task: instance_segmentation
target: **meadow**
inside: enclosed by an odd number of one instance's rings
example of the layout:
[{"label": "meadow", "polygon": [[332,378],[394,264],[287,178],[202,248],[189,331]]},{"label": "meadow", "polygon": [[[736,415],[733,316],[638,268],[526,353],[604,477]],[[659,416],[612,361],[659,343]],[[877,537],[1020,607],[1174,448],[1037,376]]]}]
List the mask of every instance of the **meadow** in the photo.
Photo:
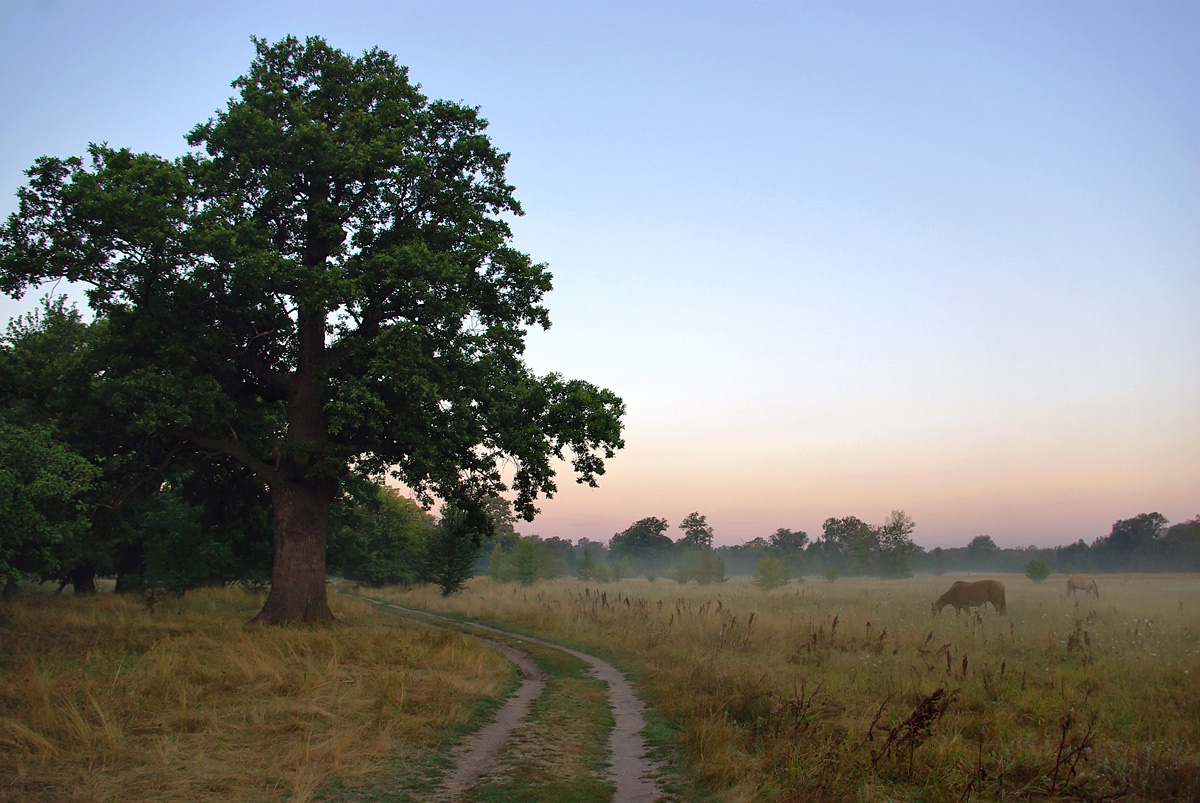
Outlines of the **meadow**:
[{"label": "meadow", "polygon": [[310,801],[332,787],[354,788],[382,771],[407,773],[406,786],[421,788],[421,772],[436,776],[449,742],[479,723],[516,684],[512,667],[494,651],[467,636],[410,624],[333,595],[330,601],[342,624],[320,629],[269,627],[246,624],[262,605],[263,595],[233,588],[190,591],[186,596],[150,600],[106,593],[83,597],[30,592],[0,603],[0,800],[27,803],[70,801]]},{"label": "meadow", "polygon": [[[1055,575],[1040,585],[1018,575],[997,576],[1007,584],[1008,616],[984,610],[934,616],[929,607],[955,576],[884,581],[871,579],[807,580],[766,592],[741,579],[710,586],[638,579],[601,584],[559,579],[526,587],[477,578],[460,594],[446,599],[433,587],[365,589],[368,596],[499,625],[603,656],[627,670],[652,708],[650,738],[670,766],[687,776],[680,799],[726,801],[1195,800],[1200,796],[1200,578],[1194,575],[1098,575],[1100,597],[1065,597],[1065,578]],[[362,601],[330,594],[340,625],[315,630],[247,625],[263,600],[260,594],[229,587],[146,601],[104,593],[89,597],[30,593],[0,604],[0,801],[369,800],[383,778],[415,800],[444,772],[449,746],[481,721],[516,684],[512,667],[494,651],[463,635],[403,622]]]},{"label": "meadow", "polygon": [[764,593],[743,579],[707,586],[641,579],[602,584],[560,579],[527,587],[475,579],[462,594],[446,599],[430,588],[372,590],[375,597],[513,628],[608,657],[639,678],[643,694],[671,728],[659,737],[675,743],[703,783],[721,801],[1194,800],[1200,795],[1200,578],[1194,575],[1099,575],[1100,597],[1066,597],[1066,579],[1056,574],[1040,585],[1021,575],[994,575],[1007,585],[1008,615],[999,616],[989,607],[969,613],[932,615],[931,604],[957,576],[887,579],[807,580]]}]

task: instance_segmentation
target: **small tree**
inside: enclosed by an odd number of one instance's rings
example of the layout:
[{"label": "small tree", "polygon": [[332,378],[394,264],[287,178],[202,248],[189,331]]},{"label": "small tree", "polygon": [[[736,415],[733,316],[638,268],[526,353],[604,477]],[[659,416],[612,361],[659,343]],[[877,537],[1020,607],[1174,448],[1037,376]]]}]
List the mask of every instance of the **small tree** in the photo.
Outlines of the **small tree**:
[{"label": "small tree", "polygon": [[1025,573],[1028,578],[1038,583],[1042,583],[1048,578],[1051,573],[1051,568],[1046,562],[1040,559],[1032,559],[1026,564]]},{"label": "small tree", "polygon": [[585,543],[576,562],[576,576],[582,580],[608,581],[611,577],[611,573],[608,567],[599,557],[601,545],[593,543]]},{"label": "small tree", "polygon": [[441,588],[443,596],[450,596],[460,591],[465,584],[475,574],[475,564],[482,546],[477,533],[465,532],[468,516],[450,506],[446,506],[436,527],[432,529],[426,544],[424,571],[425,579],[430,580]]},{"label": "small tree", "polygon": [[512,563],[514,578],[523,585],[531,585],[539,579],[542,560],[541,545],[537,542],[530,538],[522,538],[514,548],[510,556]]},{"label": "small tree", "polygon": [[788,567],[782,560],[772,557],[767,557],[758,561],[752,581],[756,586],[765,591],[769,591],[775,588],[785,585],[788,581]]}]

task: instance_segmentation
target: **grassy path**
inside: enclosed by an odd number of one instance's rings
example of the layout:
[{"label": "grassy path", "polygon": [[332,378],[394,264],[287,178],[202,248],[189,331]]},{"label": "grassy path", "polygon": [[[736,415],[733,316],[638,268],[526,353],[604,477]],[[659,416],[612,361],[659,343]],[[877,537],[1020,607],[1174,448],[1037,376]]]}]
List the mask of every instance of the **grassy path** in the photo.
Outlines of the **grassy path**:
[{"label": "grassy path", "polygon": [[554,643],[361,596],[391,612],[439,627],[453,626],[487,633],[486,641],[497,647],[518,666],[525,678],[518,693],[498,712],[496,719],[454,753],[452,769],[432,799],[441,801],[460,800],[475,803],[503,803],[513,801],[648,803],[664,799],[653,777],[655,767],[646,757],[644,708],[624,674],[604,660]]}]

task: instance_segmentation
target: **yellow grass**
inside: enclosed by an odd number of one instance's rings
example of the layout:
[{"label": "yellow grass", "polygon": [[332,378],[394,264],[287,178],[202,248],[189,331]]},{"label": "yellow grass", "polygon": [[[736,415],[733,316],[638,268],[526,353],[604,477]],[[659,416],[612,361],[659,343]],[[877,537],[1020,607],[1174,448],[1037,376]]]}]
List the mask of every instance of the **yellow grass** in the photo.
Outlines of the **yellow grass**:
[{"label": "yellow grass", "polygon": [[306,801],[334,778],[352,783],[387,761],[403,761],[417,750],[438,746],[448,731],[464,726],[481,698],[497,695],[507,685],[511,670],[501,657],[460,635],[388,621],[358,603],[330,600],[344,624],[320,630],[272,628],[247,625],[262,600],[239,589],[189,592],[182,600],[161,600],[149,611],[140,601],[103,593],[91,598],[34,594],[0,604],[0,801]]},{"label": "yellow grass", "polygon": [[1194,575],[1099,576],[1101,598],[1065,598],[1066,580],[1056,575],[1040,586],[1020,575],[995,576],[1006,584],[1009,615],[1000,617],[989,607],[979,613],[931,615],[930,604],[958,578],[951,576],[892,581],[868,580],[810,581],[763,593],[744,580],[706,587],[640,580],[609,584],[554,581],[527,588],[475,580],[461,596],[444,599],[432,589],[392,590],[386,596],[405,604],[505,623],[614,657],[644,674],[644,687],[665,714],[680,723],[680,737],[696,769],[729,800],[837,800],[903,798],[928,800],[1065,799],[1123,795],[1122,801],[1194,799],[1200,792],[1200,578]]}]

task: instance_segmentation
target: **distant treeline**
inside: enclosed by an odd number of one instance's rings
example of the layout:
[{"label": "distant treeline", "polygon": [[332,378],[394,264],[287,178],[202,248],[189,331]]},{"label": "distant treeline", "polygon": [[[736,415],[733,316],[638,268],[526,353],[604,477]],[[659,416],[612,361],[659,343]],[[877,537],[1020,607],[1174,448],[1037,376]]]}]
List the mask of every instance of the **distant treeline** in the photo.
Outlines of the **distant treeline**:
[{"label": "distant treeline", "polygon": [[[1024,573],[1031,560],[1042,560],[1055,572],[1200,572],[1200,516],[1172,525],[1160,513],[1145,513],[1115,522],[1109,534],[1098,536],[1089,544],[1082,539],[1070,545],[1051,547],[1000,548],[989,535],[977,535],[961,547],[925,549],[911,541],[912,521],[899,510],[884,525],[872,526],[852,516],[826,519],[821,535],[812,540],[805,531],[781,529],[766,537],[759,537],[739,545],[714,547],[712,551],[728,575],[753,575],[763,559],[771,558],[784,562],[791,576],[905,576],[916,573]],[[667,524],[663,519],[640,519],[605,545],[589,542],[589,548],[610,566],[626,560],[637,573],[664,574],[680,559],[695,550],[697,543],[688,543],[687,528],[681,525],[684,537],[672,543],[666,536]]]}]

